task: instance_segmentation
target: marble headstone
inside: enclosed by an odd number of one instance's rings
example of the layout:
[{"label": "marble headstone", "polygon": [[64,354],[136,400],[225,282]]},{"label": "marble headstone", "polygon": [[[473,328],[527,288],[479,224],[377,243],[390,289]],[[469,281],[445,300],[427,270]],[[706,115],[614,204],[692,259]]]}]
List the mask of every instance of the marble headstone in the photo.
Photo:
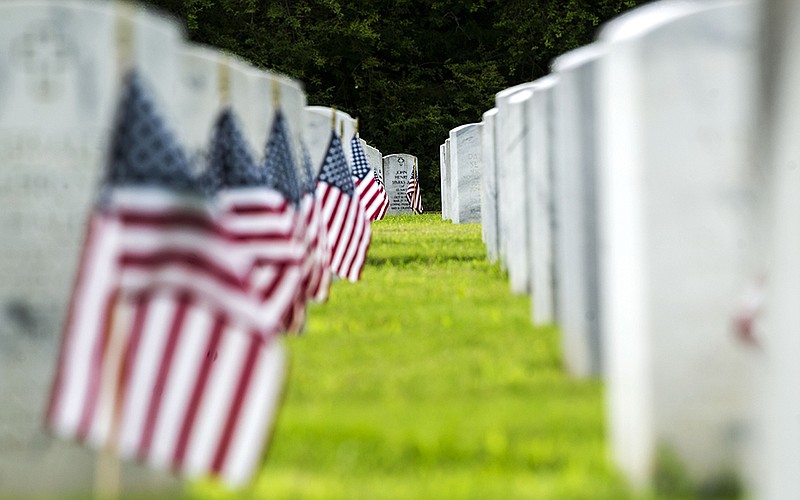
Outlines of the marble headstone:
[{"label": "marble headstone", "polygon": [[386,215],[410,214],[412,213],[410,205],[406,195],[406,191],[416,159],[416,157],[408,154],[391,154],[383,157],[383,177],[389,200],[389,204]]},{"label": "marble headstone", "polygon": [[700,485],[720,483],[737,470],[748,427],[754,352],[734,335],[732,313],[744,280],[743,262],[751,244],[748,227],[751,193],[745,174],[749,163],[750,125],[755,60],[754,31],[758,17],[751,3],[699,3],[677,2],[651,2],[606,25],[598,39],[609,47],[599,64],[598,91],[600,147],[601,279],[607,406],[613,458],[635,486],[649,484],[664,455],[681,464],[690,480]]},{"label": "marble headstone", "polygon": [[372,169],[377,172],[379,176],[382,176],[382,167],[383,159],[381,152],[376,148],[368,144],[362,139],[360,139],[363,148],[369,164]]},{"label": "marble headstone", "polygon": [[481,219],[481,123],[474,123],[460,126],[450,131],[451,151],[451,176],[450,181],[452,189],[452,221],[457,224],[462,223],[479,223]]},{"label": "marble headstone", "polygon": [[597,185],[597,140],[595,86],[598,60],[603,54],[602,45],[597,43],[574,50],[554,60],[553,69],[560,81],[554,90],[554,104],[558,111],[554,116],[554,209],[556,216],[556,315],[561,332],[562,346],[567,369],[573,375],[580,377],[599,377],[601,373],[601,359],[599,267]]},{"label": "marble headstone", "polygon": [[760,53],[771,55],[760,60],[763,79],[759,86],[761,101],[757,150],[760,161],[753,162],[752,178],[757,188],[757,217],[758,241],[763,243],[753,257],[753,279],[766,278],[765,302],[759,312],[763,311],[753,334],[763,354],[757,406],[757,442],[753,449],[752,477],[748,478],[753,498],[772,500],[800,497],[800,476],[797,471],[800,460],[800,397],[796,389],[800,374],[800,309],[796,306],[800,291],[800,229],[795,222],[795,214],[800,213],[800,171],[797,167],[797,160],[800,156],[800,118],[796,112],[800,107],[800,61],[796,56],[800,43],[800,32],[797,28],[800,17],[800,4],[790,0],[767,0],[764,5]]},{"label": "marble headstone", "polygon": [[553,135],[552,130],[554,117],[553,92],[558,80],[556,76],[550,75],[534,81],[535,86],[531,87],[532,95],[528,104],[529,142],[527,182],[528,210],[527,227],[529,255],[530,283],[532,302],[532,320],[535,325],[551,324],[554,320],[554,302],[555,286],[553,262],[553,226],[554,222],[552,204]]},{"label": "marble headstone", "polygon": [[[163,114],[173,120],[175,110],[169,107],[177,80],[179,31],[172,23],[133,7],[107,3],[42,1],[0,3],[0,150],[0,240],[0,275],[0,395],[0,489],[4,496],[89,496],[93,489],[95,455],[87,449],[51,437],[43,431],[44,412],[50,392],[63,323],[77,267],[86,222],[99,178],[124,70],[119,54],[128,54],[156,97]],[[120,484],[123,491],[136,492],[175,487],[178,482],[131,465],[121,468]],[[123,31],[133,36],[118,44],[118,35]]]},{"label": "marble headstone", "polygon": [[330,142],[333,128],[336,124],[333,117],[335,111],[331,108],[319,106],[306,106],[303,112],[303,135],[310,159],[314,170],[314,174],[318,175],[322,165],[328,146]]},{"label": "marble headstone", "polygon": [[443,215],[443,219],[452,221],[452,196],[451,173],[451,143],[449,137],[445,140],[444,147],[444,155],[443,176],[445,177],[446,181],[444,185],[444,191],[442,195]]},{"label": "marble headstone", "polygon": [[481,146],[482,168],[483,166],[482,177],[481,219],[483,239],[487,250],[487,256],[490,262],[497,262],[499,249],[498,244],[497,180],[496,169],[496,147],[495,119],[497,112],[497,107],[483,113]]},{"label": "marble headstone", "polygon": [[439,147],[440,159],[440,189],[441,209],[442,219],[446,221],[447,215],[446,196],[447,192],[445,186],[449,181],[446,176],[445,164],[446,160],[446,146],[443,142]]},{"label": "marble headstone", "polygon": [[533,83],[526,83],[500,92],[496,96],[496,104],[498,111],[496,116],[497,188],[499,223],[499,252],[501,263],[507,268],[512,292],[518,294],[529,292],[530,274],[527,222],[529,197],[526,192],[529,155],[528,154],[529,129],[527,109]]}]

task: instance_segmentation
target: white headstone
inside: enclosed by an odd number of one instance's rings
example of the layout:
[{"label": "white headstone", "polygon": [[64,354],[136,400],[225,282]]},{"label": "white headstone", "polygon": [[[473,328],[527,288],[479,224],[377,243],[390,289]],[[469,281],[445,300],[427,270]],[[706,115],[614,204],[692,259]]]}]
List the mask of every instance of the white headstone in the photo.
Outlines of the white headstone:
[{"label": "white headstone", "polygon": [[449,137],[445,140],[444,147],[444,176],[446,180],[444,187],[445,191],[442,195],[443,213],[443,217],[447,220],[452,221],[453,218],[452,213],[452,193],[451,170],[451,142]]},{"label": "white headstone", "polygon": [[[224,57],[217,51],[207,47],[187,43],[181,50],[180,73],[178,79],[179,86],[176,92],[178,126],[176,131],[191,157],[200,159],[206,155],[210,142],[213,125],[219,113],[221,101],[220,96],[219,67]],[[193,163],[199,167],[205,162],[198,161]]]},{"label": "white headstone", "polygon": [[479,223],[481,219],[481,128],[481,123],[473,123],[460,126],[450,131],[451,151],[451,185],[453,190],[451,198],[452,204],[452,219],[454,223]]},{"label": "white headstone", "polygon": [[319,174],[330,141],[333,128],[336,124],[333,119],[335,111],[331,108],[319,106],[306,106],[303,113],[303,134],[306,145],[314,171],[315,176]]},{"label": "white headstone", "polygon": [[[113,4],[60,1],[0,2],[0,149],[0,276],[0,395],[0,489],[5,496],[90,496],[93,486],[94,454],[78,445],[53,439],[44,432],[44,412],[50,392],[63,323],[80,252],[86,219],[94,198],[108,140],[123,71],[118,53],[130,53],[140,72],[158,98],[162,113],[174,119],[173,92],[177,81],[179,30],[171,23],[141,11]],[[160,474],[143,474],[139,467],[124,466],[120,483],[124,491],[147,491],[156,479],[159,487],[174,488],[177,482],[166,483]],[[120,25],[131,26],[133,41],[124,47],[116,42]]]},{"label": "white headstone", "polygon": [[554,206],[556,217],[556,315],[561,332],[562,348],[567,368],[571,374],[581,377],[601,376],[601,359],[599,267],[597,184],[597,138],[595,89],[598,60],[603,54],[603,46],[596,43],[572,51],[554,60],[553,69],[560,81],[554,90],[554,104],[558,110],[554,117],[555,152],[554,171]]},{"label": "white headstone", "polygon": [[551,177],[553,158],[553,138],[552,127],[554,118],[553,93],[558,78],[552,74],[535,81],[531,89],[532,95],[528,103],[528,122],[529,126],[527,176],[526,175],[528,204],[527,231],[528,237],[530,280],[529,286],[532,298],[532,319],[534,324],[538,325],[554,323],[554,280],[553,257],[553,237],[552,183]]},{"label": "white headstone", "polygon": [[391,154],[383,157],[383,177],[389,200],[389,205],[387,211],[387,215],[409,214],[412,213],[410,205],[406,195],[406,191],[414,165],[417,160],[415,156],[407,154]]},{"label": "white headstone", "polygon": [[800,156],[800,116],[796,113],[800,106],[800,62],[797,58],[797,51],[800,47],[800,4],[790,0],[767,0],[764,5],[760,53],[770,55],[760,60],[761,74],[765,77],[760,86],[761,98],[758,151],[760,160],[753,163],[753,182],[757,187],[758,212],[757,241],[763,242],[763,248],[758,248],[754,277],[766,272],[766,302],[762,307],[764,316],[755,332],[756,339],[763,354],[761,376],[759,383],[757,443],[753,451],[752,497],[767,500],[800,498],[800,476],[797,471],[800,460],[800,396],[797,390],[797,382],[800,378],[800,310],[797,306],[797,299],[800,295],[800,229],[797,225],[795,215],[800,212],[800,171],[797,167]]},{"label": "white headstone", "polygon": [[352,167],[353,158],[352,151],[351,142],[356,130],[356,122],[353,117],[343,111],[337,110],[337,131],[340,135],[343,147],[348,164]]},{"label": "white headstone", "polygon": [[498,111],[496,118],[497,183],[500,238],[500,261],[507,266],[512,293],[522,294],[529,291],[530,275],[527,223],[528,211],[527,206],[529,197],[526,192],[529,155],[528,156],[529,125],[527,121],[527,106],[532,94],[530,90],[534,83],[527,83],[499,92],[496,97],[496,104]]},{"label": "white headstone", "polygon": [[446,164],[447,155],[446,152],[446,144],[442,143],[439,148],[440,156],[440,188],[441,210],[443,220],[447,220],[447,212],[446,193],[447,195],[446,184],[450,181],[447,179]]},{"label": "white headstone", "polygon": [[483,113],[483,120],[481,144],[482,148],[482,188],[481,215],[482,233],[487,252],[487,256],[490,262],[496,262],[498,258],[499,247],[498,240],[497,180],[496,163],[496,135],[495,118],[497,114],[497,107]]},{"label": "white headstone", "polygon": [[360,139],[361,143],[369,164],[371,168],[381,176],[382,176],[382,171],[383,157],[380,151],[376,148],[368,144],[362,139]]},{"label": "white headstone", "polygon": [[672,456],[684,465],[690,479],[698,483],[715,483],[737,468],[750,398],[753,355],[733,334],[732,313],[744,278],[742,265],[749,243],[747,226],[750,193],[745,178],[749,150],[756,11],[747,3],[656,2],[633,11],[608,24],[599,37],[609,48],[600,61],[598,80],[600,155],[602,330],[604,334],[609,427],[614,459],[634,485],[646,485],[659,465],[657,456]]}]

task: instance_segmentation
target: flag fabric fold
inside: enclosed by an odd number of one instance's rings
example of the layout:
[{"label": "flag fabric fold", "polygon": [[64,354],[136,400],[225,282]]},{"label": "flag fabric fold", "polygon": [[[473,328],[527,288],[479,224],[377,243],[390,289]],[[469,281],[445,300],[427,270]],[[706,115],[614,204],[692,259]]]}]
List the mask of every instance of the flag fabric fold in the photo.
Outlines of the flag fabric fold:
[{"label": "flag fabric fold", "polygon": [[339,136],[334,129],[331,137],[317,183],[316,194],[320,201],[330,254],[330,266],[332,271],[342,278],[358,282],[371,239],[371,231],[368,219],[356,191]]},{"label": "flag fabric fold", "polygon": [[383,219],[388,208],[389,202],[387,193],[382,183],[378,181],[378,177],[370,166],[357,134],[351,141],[351,148],[353,160],[353,179],[356,191],[367,216],[370,221]]},{"label": "flag fabric fold", "polygon": [[423,209],[418,175],[418,171],[415,164],[410,176],[406,191],[406,196],[411,207],[412,213],[419,214],[423,213]]},{"label": "flag fabric fold", "polygon": [[[299,285],[299,264],[290,243],[281,247],[288,221],[243,221],[240,217],[264,208],[265,199],[241,197],[230,203],[225,192],[253,187],[262,180],[237,144],[232,120],[223,113],[216,126],[212,161],[223,162],[204,180],[192,174],[186,155],[157,110],[142,78],[135,71],[126,77],[115,124],[106,178],[99,200],[90,218],[62,341],[45,425],[60,437],[73,439],[95,448],[109,448],[121,456],[187,477],[214,475],[234,488],[248,484],[259,462],[278,406],[284,379],[285,357],[275,336],[279,323],[265,298],[277,271],[256,277],[265,262],[276,268],[295,266]],[[280,213],[286,202],[278,192],[273,213]],[[221,201],[211,204],[208,191],[219,191]]]}]

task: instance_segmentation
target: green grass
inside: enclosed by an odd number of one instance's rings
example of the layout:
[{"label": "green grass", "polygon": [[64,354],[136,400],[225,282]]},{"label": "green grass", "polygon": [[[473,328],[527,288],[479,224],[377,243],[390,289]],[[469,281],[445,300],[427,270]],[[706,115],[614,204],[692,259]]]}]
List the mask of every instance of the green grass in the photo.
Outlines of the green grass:
[{"label": "green grass", "polygon": [[[373,224],[373,241],[361,283],[336,282],[328,303],[312,307],[306,336],[286,339],[292,366],[284,402],[268,455],[253,487],[239,496],[261,498],[400,498],[630,498],[629,490],[608,463],[603,427],[601,384],[570,379],[563,372],[557,331],[553,328],[533,328],[529,320],[529,299],[510,295],[507,280],[496,266],[487,263],[478,225],[458,225],[442,222],[438,214],[410,217],[391,217]],[[235,498],[211,484],[197,482],[190,491],[197,498]]]}]

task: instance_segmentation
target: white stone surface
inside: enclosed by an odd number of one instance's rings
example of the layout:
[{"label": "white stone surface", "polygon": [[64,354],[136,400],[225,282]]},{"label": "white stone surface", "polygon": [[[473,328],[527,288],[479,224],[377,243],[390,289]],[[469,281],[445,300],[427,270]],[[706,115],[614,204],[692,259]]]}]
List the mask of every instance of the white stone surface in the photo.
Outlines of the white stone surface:
[{"label": "white stone surface", "polygon": [[447,206],[446,197],[447,193],[446,186],[449,181],[446,176],[447,172],[446,171],[446,144],[442,143],[439,148],[440,158],[440,188],[441,210],[442,219],[447,220]]},{"label": "white stone surface", "polygon": [[495,118],[497,114],[497,108],[493,108],[483,114],[482,139],[482,189],[481,213],[482,235],[487,251],[487,256],[490,262],[496,262],[498,258],[499,247],[498,240],[497,180],[496,163],[496,135]]},{"label": "white stone surface", "polygon": [[554,282],[552,229],[553,225],[552,194],[552,184],[551,177],[553,157],[553,93],[558,81],[556,76],[550,75],[534,81],[535,86],[531,87],[532,95],[528,103],[528,121],[529,126],[526,194],[528,198],[527,228],[529,256],[529,287],[532,299],[532,320],[535,325],[551,324],[554,320]]},{"label": "white stone surface", "polygon": [[[177,54],[181,33],[173,24],[141,10],[128,11],[116,4],[60,1],[0,2],[0,135],[0,271],[0,395],[0,492],[9,497],[40,496],[90,496],[93,485],[94,454],[76,445],[53,439],[43,431],[44,412],[49,395],[62,327],[88,215],[99,179],[123,72],[116,39],[122,17],[132,26],[133,39],[127,51],[156,95],[165,117],[174,121],[173,97],[179,64]],[[121,486],[124,492],[142,492],[152,488],[176,488],[177,481],[127,465],[121,468]]]},{"label": "white stone surface", "polygon": [[457,224],[464,223],[479,223],[481,219],[481,151],[481,123],[474,123],[460,126],[450,131],[449,136],[451,143],[451,185],[453,189],[451,197],[452,207],[452,221]]},{"label": "white stone surface", "polygon": [[501,265],[508,270],[510,286],[513,293],[520,294],[529,292],[530,274],[527,223],[529,197],[525,191],[527,184],[529,126],[527,122],[527,111],[528,101],[532,95],[530,89],[534,83],[527,83],[501,91],[496,96],[496,105],[498,112],[496,119],[497,180],[499,225],[499,252]]},{"label": "white stone surface", "polygon": [[[415,156],[407,154],[391,154],[383,157],[383,177],[389,200],[389,206],[387,210],[387,215],[412,214],[411,208],[406,195],[406,191],[414,164],[418,160]],[[420,188],[424,189],[424,185]]]},{"label": "white stone surface", "polygon": [[572,375],[580,377],[599,377],[601,373],[601,353],[599,267],[597,184],[597,172],[598,164],[595,87],[598,61],[604,50],[602,44],[596,43],[572,51],[556,59],[552,70],[558,75],[559,83],[554,90],[555,107],[558,111],[554,116],[554,208],[556,219],[555,243],[556,253],[556,317],[561,330],[562,346],[567,369]]},{"label": "white stone surface", "polygon": [[765,243],[757,250],[754,266],[754,278],[766,276],[766,302],[763,306],[763,316],[755,333],[756,339],[763,352],[763,366],[759,384],[757,442],[753,452],[752,475],[750,479],[752,497],[767,500],[800,498],[800,418],[800,396],[797,390],[797,382],[800,378],[800,309],[797,305],[800,289],[800,233],[794,215],[800,212],[800,170],[796,167],[800,154],[800,116],[796,113],[800,106],[800,62],[797,58],[797,51],[800,47],[800,4],[790,0],[769,0],[764,3],[760,53],[771,55],[760,60],[763,79],[760,86],[761,98],[758,150],[760,162],[753,162],[753,181],[758,187],[758,241]]},{"label": "white stone surface", "polygon": [[360,139],[363,148],[366,156],[371,168],[380,175],[382,176],[382,171],[383,157],[380,151],[376,148],[368,144],[362,139]]},{"label": "white stone surface", "polygon": [[599,37],[609,47],[599,66],[601,243],[602,317],[606,356],[606,393],[613,457],[632,483],[641,487],[651,480],[659,450],[667,450],[685,465],[689,477],[698,483],[713,482],[738,467],[751,392],[753,353],[737,340],[731,327],[734,305],[743,280],[742,263],[749,244],[746,224],[750,195],[745,179],[749,151],[754,33],[757,14],[747,3],[655,2],[635,10],[608,24]]},{"label": "white stone surface", "polygon": [[318,106],[306,106],[303,112],[303,135],[314,170],[315,177],[319,174],[331,137],[332,130],[338,124],[333,120],[334,110],[330,108]]},{"label": "white stone surface", "polygon": [[444,185],[445,191],[442,197],[443,209],[443,215],[446,220],[452,221],[452,191],[453,191],[451,175],[451,143],[449,137],[444,141],[445,148],[444,152],[445,156],[444,170],[444,174],[446,181]]}]

